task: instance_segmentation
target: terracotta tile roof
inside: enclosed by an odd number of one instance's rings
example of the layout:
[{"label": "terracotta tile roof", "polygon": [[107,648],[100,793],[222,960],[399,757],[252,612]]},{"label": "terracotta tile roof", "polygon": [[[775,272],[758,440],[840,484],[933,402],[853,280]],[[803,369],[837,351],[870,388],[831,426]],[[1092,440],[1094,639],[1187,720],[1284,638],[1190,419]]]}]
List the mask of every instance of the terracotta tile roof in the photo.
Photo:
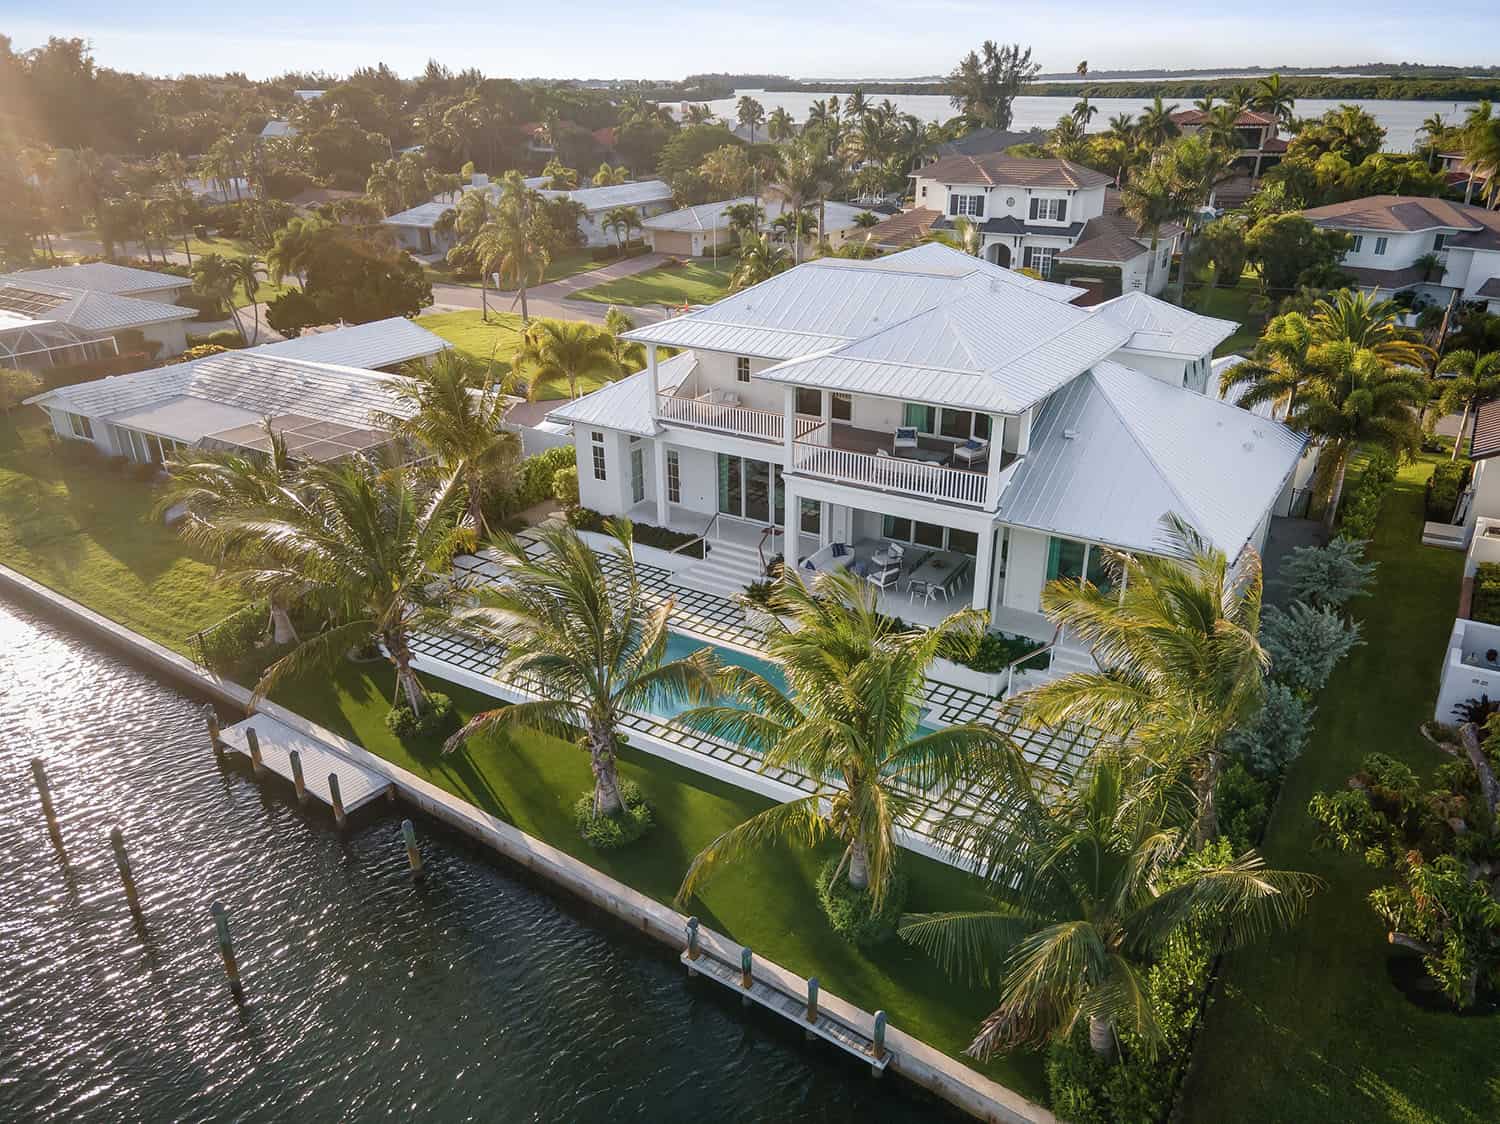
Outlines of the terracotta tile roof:
[{"label": "terracotta tile roof", "polygon": [[853,232],[852,238],[868,240],[871,245],[883,248],[898,248],[913,245],[921,240],[932,228],[934,223],[941,217],[938,210],[927,208],[915,208],[889,217],[862,232]]},{"label": "terracotta tile roof", "polygon": [[[1195,108],[1171,113],[1171,119],[1180,126],[1199,126],[1210,120],[1210,114]],[[1252,110],[1242,110],[1235,120],[1235,126],[1262,126],[1275,124],[1275,117]]]},{"label": "terracotta tile roof", "polygon": [[1420,231],[1444,227],[1476,233],[1486,230],[1500,231],[1500,213],[1439,198],[1377,195],[1304,210],[1301,215],[1316,225],[1352,229],[1406,232]]},{"label": "terracotta tile roof", "polygon": [[991,186],[1078,188],[1098,187],[1113,182],[1109,176],[1068,160],[1052,158],[1033,159],[1012,157],[997,153],[979,155],[957,155],[944,157],[915,172],[917,176],[951,184],[980,184]]},{"label": "terracotta tile roof", "polygon": [[1477,460],[1490,458],[1500,454],[1500,401],[1492,400],[1481,405],[1477,411],[1470,453],[1472,459]]},{"label": "terracotta tile roof", "polygon": [[1360,286],[1393,290],[1421,283],[1427,280],[1427,270],[1419,265],[1412,265],[1400,269],[1386,270],[1357,266],[1341,265],[1340,269],[1344,272],[1350,274]]},{"label": "terracotta tile roof", "polygon": [[1261,151],[1266,152],[1285,152],[1288,148],[1288,142],[1285,138],[1269,138],[1264,141],[1262,145]]}]

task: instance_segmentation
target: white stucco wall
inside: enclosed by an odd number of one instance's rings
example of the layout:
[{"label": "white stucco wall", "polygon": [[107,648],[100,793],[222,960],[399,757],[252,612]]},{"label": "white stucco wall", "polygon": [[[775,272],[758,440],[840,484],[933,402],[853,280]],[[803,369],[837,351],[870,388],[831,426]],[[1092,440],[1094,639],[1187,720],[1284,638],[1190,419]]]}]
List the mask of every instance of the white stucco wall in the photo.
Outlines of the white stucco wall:
[{"label": "white stucco wall", "polygon": [[[186,348],[187,320],[177,320],[143,326],[140,330],[143,336],[148,340],[161,343],[161,350],[157,353],[157,358],[167,358],[181,354]],[[122,343],[121,350],[125,350]]]}]

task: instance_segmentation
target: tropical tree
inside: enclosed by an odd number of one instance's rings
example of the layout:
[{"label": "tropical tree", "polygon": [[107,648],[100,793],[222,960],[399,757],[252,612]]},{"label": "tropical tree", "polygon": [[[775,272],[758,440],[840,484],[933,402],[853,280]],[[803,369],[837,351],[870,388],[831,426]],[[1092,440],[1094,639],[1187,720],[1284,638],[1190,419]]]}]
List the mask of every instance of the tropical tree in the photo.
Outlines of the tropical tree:
[{"label": "tropical tree", "polygon": [[1176,176],[1170,161],[1154,163],[1134,174],[1121,188],[1122,209],[1137,223],[1141,232],[1149,236],[1149,253],[1145,291],[1152,293],[1157,266],[1160,232],[1163,226],[1184,221],[1192,211],[1192,200]]},{"label": "tropical tree", "polygon": [[731,204],[725,208],[724,215],[728,222],[730,230],[738,242],[743,243],[747,237],[754,236],[760,229],[766,217],[765,209],[756,203],[749,202]]},{"label": "tropical tree", "polygon": [[446,575],[453,555],[473,533],[462,521],[462,482],[452,474],[433,483],[414,468],[389,466],[362,455],[337,463],[310,466],[297,475],[295,502],[231,515],[218,523],[232,550],[245,550],[255,563],[238,573],[240,584],[249,592],[290,601],[303,597],[330,608],[338,624],[307,638],[269,667],[256,686],[256,697],[266,696],[285,675],[335,666],[350,648],[376,637],[395,671],[397,695],[415,715],[425,712],[427,692],[411,665],[410,633],[416,624],[444,606],[452,595]]},{"label": "tropical tree", "polygon": [[1377,299],[1373,291],[1342,289],[1327,298],[1321,298],[1314,304],[1311,321],[1315,338],[1321,342],[1347,342],[1372,351],[1384,362],[1391,365],[1429,370],[1436,359],[1434,352],[1424,343],[1417,331],[1401,327],[1398,318],[1403,310],[1393,301]]},{"label": "tropical tree", "polygon": [[1258,80],[1250,107],[1275,118],[1281,126],[1290,126],[1295,118],[1295,98],[1279,74],[1274,73]]},{"label": "tropical tree", "polygon": [[1455,350],[1446,355],[1436,369],[1438,374],[1452,376],[1444,382],[1439,408],[1446,414],[1461,408],[1463,414],[1450,459],[1455,460],[1464,441],[1465,430],[1472,411],[1477,424],[1477,406],[1500,396],[1500,352],[1491,352],[1481,356],[1470,350]]},{"label": "tropical tree", "polygon": [[[236,282],[252,310],[253,328],[252,343],[258,341],[259,320],[258,299],[261,284],[265,276],[265,271],[260,259],[247,255],[229,258],[232,265]],[[237,310],[234,314],[243,339],[243,328]]]},{"label": "tropical tree", "polygon": [[607,186],[620,185],[629,181],[629,168],[624,165],[612,166],[606,162],[602,162],[592,177],[592,185],[597,186]]},{"label": "tropical tree", "polygon": [[1158,761],[1184,761],[1192,772],[1197,796],[1200,840],[1212,839],[1216,831],[1214,796],[1223,737],[1258,707],[1268,659],[1257,638],[1262,596],[1260,556],[1246,549],[1234,566],[1176,514],[1163,518],[1162,553],[1149,555],[1113,554],[1114,586],[1107,590],[1088,580],[1054,580],[1043,589],[1041,604],[1052,620],[1082,641],[1093,654],[1100,670],[1076,672],[1037,687],[1026,695],[1027,713],[1051,726],[1074,721],[1094,726],[1108,739],[1128,739],[1131,747]]},{"label": "tropical tree", "polygon": [[391,433],[430,453],[441,476],[457,476],[466,494],[468,524],[480,533],[488,533],[484,502],[492,494],[512,492],[522,453],[519,435],[502,427],[509,405],[507,380],[497,377],[492,363],[489,370],[464,353],[452,348],[425,362],[408,363],[401,377],[388,382],[392,397],[406,409],[388,414],[382,420]]},{"label": "tropical tree", "polygon": [[1242,408],[1250,409],[1264,403],[1272,403],[1277,417],[1288,417],[1295,405],[1298,395],[1319,372],[1310,359],[1310,350],[1316,343],[1313,326],[1306,316],[1296,311],[1275,317],[1267,326],[1250,357],[1242,362],[1226,368],[1221,376],[1220,394],[1227,399],[1233,387],[1244,387],[1232,400]]},{"label": "tropical tree", "polygon": [[295,275],[305,287],[307,268],[314,257],[318,232],[331,225],[325,220],[315,216],[295,216],[276,234],[273,244],[266,257],[269,278],[276,285],[281,285],[289,275]]},{"label": "tropical tree", "polygon": [[925,794],[932,787],[955,782],[982,767],[1003,774],[1019,756],[994,726],[979,722],[959,724],[921,735],[926,670],[934,658],[971,656],[983,635],[987,615],[969,608],[953,613],[932,629],[908,629],[877,611],[877,590],[845,570],[820,574],[809,587],[791,570],[773,594],[777,608],[765,644],[770,659],[784,671],[786,690],[750,668],[722,667],[717,675],[720,691],[736,701],[695,708],[681,715],[680,722],[758,752],[764,768],[796,770],[819,786],[812,794],[766,810],[716,838],[694,858],[676,897],[684,903],[720,865],[780,839],[813,846],[830,835],[844,846],[836,872],[854,889],[867,891],[878,908],[888,890],[897,860],[897,830],[912,827],[929,808]]},{"label": "tropical tree", "polygon": [[1126,754],[1098,754],[1062,787],[1055,775],[1020,763],[995,780],[1005,815],[950,820],[939,833],[974,858],[995,904],[992,909],[906,916],[899,927],[902,937],[933,954],[948,971],[999,988],[999,1005],[982,1023],[966,1052],[978,1058],[1068,1035],[1082,1021],[1098,1057],[1110,1058],[1117,1033],[1128,1030],[1152,1052],[1164,1037],[1144,979],[1149,966],[1184,933],[1222,933],[1231,948],[1296,923],[1320,882],[1309,874],[1267,869],[1253,850],[1233,858],[1223,847],[1194,852],[1181,822],[1181,773]]},{"label": "tropical tree", "polygon": [[1236,154],[1231,126],[1229,143],[1216,143],[1201,134],[1184,138],[1173,145],[1170,151],[1171,175],[1176,184],[1182,205],[1180,217],[1184,227],[1181,251],[1182,264],[1178,271],[1177,290],[1177,304],[1184,303],[1188,259],[1195,225],[1203,207],[1211,206],[1217,187],[1231,174]]},{"label": "tropical tree", "polygon": [[794,136],[796,131],[794,119],[784,107],[779,106],[770,113],[766,123],[768,138],[775,143],[782,143]]},{"label": "tropical tree", "polygon": [[539,320],[528,332],[516,357],[517,365],[526,372],[529,382],[529,395],[532,400],[542,399],[544,384],[566,381],[570,398],[577,398],[580,380],[591,377],[607,380],[620,373],[615,358],[615,344],[611,334],[588,322]]},{"label": "tropical tree", "polygon": [[1070,116],[1081,128],[1086,130],[1091,121],[1100,111],[1099,107],[1091,103],[1087,95],[1083,95],[1071,110]]},{"label": "tropical tree", "polygon": [[792,256],[786,247],[773,243],[767,235],[759,234],[741,238],[739,256],[731,278],[731,287],[736,290],[756,284],[784,271],[792,265]]},{"label": "tropical tree", "polygon": [[1486,182],[1486,192],[1492,206],[1500,205],[1500,117],[1494,114],[1490,100],[1484,98],[1468,110],[1462,130],[1462,140],[1468,174],[1465,192],[1465,203],[1471,202],[1476,184],[1482,177]]},{"label": "tropical tree", "polygon": [[749,140],[753,145],[755,138],[755,128],[765,122],[766,117],[763,105],[753,97],[746,95],[739,98],[736,109],[738,123],[749,130]]},{"label": "tropical tree", "polygon": [[951,218],[949,229],[932,229],[923,238],[923,242],[937,242],[971,256],[980,256],[982,251],[982,233],[978,225],[965,215]]},{"label": "tropical tree", "polygon": [[614,233],[621,258],[623,258],[632,231],[641,227],[641,217],[639,211],[634,206],[617,206],[606,211],[601,222],[601,228]]},{"label": "tropical tree", "polygon": [[248,343],[242,324],[234,312],[234,294],[241,281],[235,261],[217,253],[201,254],[192,269],[193,287],[196,292],[213,298],[226,308],[234,318],[243,342]]},{"label": "tropical tree", "polygon": [[540,210],[541,196],[525,186],[518,171],[510,171],[505,177],[500,201],[494,208],[492,218],[476,233],[471,250],[483,273],[497,272],[503,283],[512,282],[518,291],[523,324],[529,322],[527,292],[529,284],[540,283],[550,259],[550,238],[545,219]]},{"label": "tropical tree", "polygon": [[1173,117],[1178,108],[1176,104],[1165,105],[1158,94],[1149,106],[1143,110],[1137,126],[1137,134],[1141,142],[1148,148],[1157,148],[1179,135],[1180,129]]},{"label": "tropical tree", "polygon": [[538,728],[573,742],[581,725],[594,779],[592,811],[597,816],[617,816],[624,810],[617,767],[618,727],[626,715],[660,698],[706,701],[714,689],[707,649],[685,659],[665,662],[672,602],[647,606],[632,557],[632,527],[627,519],[607,525],[618,542],[610,552],[614,572],[607,572],[597,554],[569,527],[550,527],[535,534],[545,551],[534,558],[526,544],[507,534],[492,540],[492,557],[502,571],[498,580],[475,591],[475,604],[455,613],[454,624],[504,646],[504,656],[495,673],[500,678],[527,683],[536,699],[477,714],[448,742],[447,749],[477,733],[500,729]]},{"label": "tropical tree", "polygon": [[615,366],[621,374],[631,373],[642,369],[646,364],[646,354],[644,345],[638,342],[622,339],[623,335],[636,327],[634,320],[617,306],[611,305],[605,315],[604,326],[608,337]]},{"label": "tropical tree", "polygon": [[713,121],[715,115],[711,107],[706,103],[694,103],[688,105],[684,113],[684,124],[691,126],[708,124]]},{"label": "tropical tree", "polygon": [[952,105],[974,125],[1009,130],[1013,119],[1013,101],[1040,71],[1040,65],[1033,62],[1031,49],[1014,44],[999,45],[986,39],[979,52],[970,51],[948,77],[948,91]]}]

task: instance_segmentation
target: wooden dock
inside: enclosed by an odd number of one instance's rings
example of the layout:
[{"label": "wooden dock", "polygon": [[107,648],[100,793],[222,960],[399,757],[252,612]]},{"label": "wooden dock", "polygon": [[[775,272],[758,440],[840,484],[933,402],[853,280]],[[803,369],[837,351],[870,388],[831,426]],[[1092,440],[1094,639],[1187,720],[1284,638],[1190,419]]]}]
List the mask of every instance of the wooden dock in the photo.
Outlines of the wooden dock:
[{"label": "wooden dock", "polygon": [[256,714],[221,731],[220,740],[228,750],[251,758],[246,730],[254,728],[260,749],[262,764],[268,770],[295,784],[290,755],[292,751],[298,752],[307,795],[332,808],[333,802],[329,782],[329,774],[336,774],[344,813],[351,813],[386,794],[392,785],[383,774],[355,762],[325,744],[263,713]]},{"label": "wooden dock", "polygon": [[706,948],[701,948],[696,960],[684,949],[679,958],[689,972],[713,980],[733,992],[787,1019],[808,1033],[827,1041],[872,1067],[877,1076],[884,1072],[892,1058],[890,1050],[882,1048],[878,1051],[873,1037],[830,1015],[820,1007],[813,1022],[807,1019],[807,998],[797,996],[755,974],[752,962],[751,987],[744,988],[741,964],[730,963]]}]

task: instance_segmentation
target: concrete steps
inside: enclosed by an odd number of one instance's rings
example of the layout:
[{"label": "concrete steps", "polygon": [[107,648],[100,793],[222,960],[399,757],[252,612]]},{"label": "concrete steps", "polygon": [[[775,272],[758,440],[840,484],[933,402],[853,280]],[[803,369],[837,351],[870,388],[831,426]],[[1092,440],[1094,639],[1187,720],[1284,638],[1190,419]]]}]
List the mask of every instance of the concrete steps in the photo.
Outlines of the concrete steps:
[{"label": "concrete steps", "polygon": [[758,551],[746,546],[724,542],[712,542],[706,558],[674,574],[670,583],[679,587],[724,596],[731,596],[743,592],[750,583],[762,580],[764,572]]}]

